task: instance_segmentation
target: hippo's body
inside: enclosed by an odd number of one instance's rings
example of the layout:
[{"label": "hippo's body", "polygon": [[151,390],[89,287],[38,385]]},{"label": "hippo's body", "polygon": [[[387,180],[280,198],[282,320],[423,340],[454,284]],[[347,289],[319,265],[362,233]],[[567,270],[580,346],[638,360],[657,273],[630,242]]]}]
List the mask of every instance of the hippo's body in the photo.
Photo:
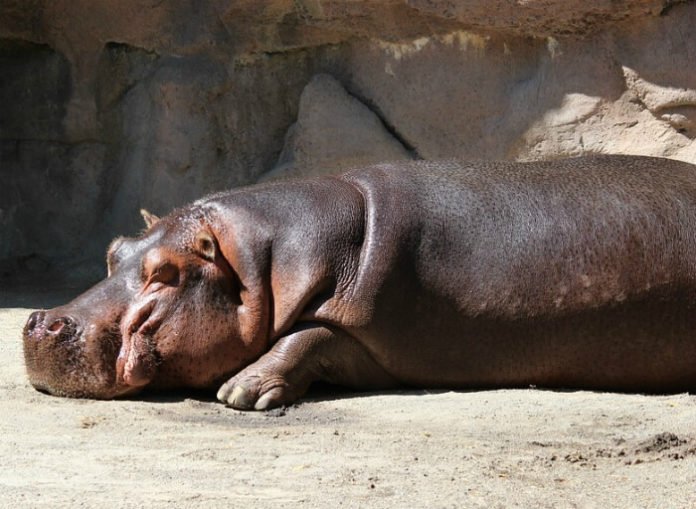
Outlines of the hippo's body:
[{"label": "hippo's body", "polygon": [[67,306],[32,315],[25,329],[25,351],[30,378],[36,387],[61,395],[107,397],[133,393],[143,387],[220,386],[218,398],[236,408],[267,408],[296,401],[313,381],[324,380],[356,388],[419,387],[467,388],[537,386],[661,392],[696,389],[696,167],[685,163],[645,157],[605,156],[539,163],[424,162],[383,164],[333,177],[263,185],[212,195],[157,221],[139,239],[117,239],[109,251],[110,276]]}]

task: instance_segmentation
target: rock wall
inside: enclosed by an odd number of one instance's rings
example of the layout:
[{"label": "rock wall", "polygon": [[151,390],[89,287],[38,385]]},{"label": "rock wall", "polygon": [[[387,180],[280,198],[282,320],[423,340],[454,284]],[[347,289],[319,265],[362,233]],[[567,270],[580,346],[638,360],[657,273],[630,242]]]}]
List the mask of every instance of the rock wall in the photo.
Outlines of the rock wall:
[{"label": "rock wall", "polygon": [[541,159],[600,152],[647,154],[696,161],[696,2],[657,0],[583,2],[568,0],[352,0],[194,1],[114,0],[4,0],[0,10],[0,279],[50,270],[86,276],[100,274],[103,249],[114,234],[135,234],[140,228],[139,207],[161,214],[209,191],[269,179],[331,172],[374,161],[416,158]]}]

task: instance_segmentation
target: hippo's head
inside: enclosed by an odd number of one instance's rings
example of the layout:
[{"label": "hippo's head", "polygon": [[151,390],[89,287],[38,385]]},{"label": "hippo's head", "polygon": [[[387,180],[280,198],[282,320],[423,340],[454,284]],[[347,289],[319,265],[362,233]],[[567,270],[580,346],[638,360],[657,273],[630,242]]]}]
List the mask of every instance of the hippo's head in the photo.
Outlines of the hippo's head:
[{"label": "hippo's head", "polygon": [[23,333],[25,359],[30,381],[38,389],[60,396],[109,398],[132,394],[147,386],[159,388],[182,387],[204,388],[212,386],[258,357],[265,345],[253,327],[242,330],[251,317],[241,300],[242,285],[204,210],[193,207],[170,215],[160,220],[144,212],[148,230],[138,238],[117,238],[110,245],[107,256],[108,277],[66,305],[52,309],[31,313]]}]

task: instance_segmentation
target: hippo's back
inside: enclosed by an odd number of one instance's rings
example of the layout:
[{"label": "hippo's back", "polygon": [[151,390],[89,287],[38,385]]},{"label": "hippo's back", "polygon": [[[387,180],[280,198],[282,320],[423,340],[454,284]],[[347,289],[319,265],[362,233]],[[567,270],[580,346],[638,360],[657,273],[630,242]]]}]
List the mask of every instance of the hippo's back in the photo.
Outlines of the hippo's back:
[{"label": "hippo's back", "polygon": [[[437,378],[439,385],[524,384],[526,379],[538,379],[539,369],[548,369],[550,378],[563,379],[558,371],[587,355],[624,356],[640,369],[645,350],[662,335],[672,351],[685,340],[693,344],[696,285],[696,166],[653,157],[599,156],[537,163],[435,163],[387,164],[347,173],[343,178],[358,186],[366,204],[366,238],[353,294],[356,302],[370,302],[368,324],[355,332],[396,376],[422,386]],[[579,385],[610,386],[618,382],[604,375]],[[620,348],[627,340],[636,342],[634,350]],[[627,374],[623,379],[629,389],[635,376]],[[555,362],[549,363],[548,350],[555,350]],[[442,376],[428,376],[436,366]],[[477,366],[469,365],[470,358],[477,358]]]},{"label": "hippo's back", "polygon": [[475,314],[489,312],[506,316],[567,311],[603,303],[608,299],[623,299],[663,284],[692,281],[696,270],[696,166],[667,159],[624,156],[598,156],[537,163],[515,163],[495,162],[463,163],[454,161],[442,163],[419,162],[408,165],[382,165],[369,170],[357,170],[345,176],[362,190],[367,202],[368,238],[366,260],[384,258],[386,249],[397,259],[407,257],[418,275],[420,283],[451,296],[461,308]]}]

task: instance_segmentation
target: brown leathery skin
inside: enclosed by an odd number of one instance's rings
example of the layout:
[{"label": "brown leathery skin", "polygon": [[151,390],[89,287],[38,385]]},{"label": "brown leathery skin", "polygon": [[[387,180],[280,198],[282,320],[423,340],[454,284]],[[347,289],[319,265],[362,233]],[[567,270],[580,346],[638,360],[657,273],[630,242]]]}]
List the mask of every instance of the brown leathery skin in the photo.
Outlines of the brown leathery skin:
[{"label": "brown leathery skin", "polygon": [[37,388],[65,396],[113,397],[151,387],[219,387],[218,398],[232,407],[265,409],[297,400],[313,381],[324,380],[357,388],[382,388],[399,386],[467,388],[535,386],[661,392],[692,390],[696,387],[696,166],[671,160],[628,156],[600,156],[536,163],[458,162],[400,162],[353,170],[341,176],[256,186],[212,195],[159,219],[138,239],[116,239],[109,251],[110,276],[73,302],[31,317],[23,335],[29,378]]}]

